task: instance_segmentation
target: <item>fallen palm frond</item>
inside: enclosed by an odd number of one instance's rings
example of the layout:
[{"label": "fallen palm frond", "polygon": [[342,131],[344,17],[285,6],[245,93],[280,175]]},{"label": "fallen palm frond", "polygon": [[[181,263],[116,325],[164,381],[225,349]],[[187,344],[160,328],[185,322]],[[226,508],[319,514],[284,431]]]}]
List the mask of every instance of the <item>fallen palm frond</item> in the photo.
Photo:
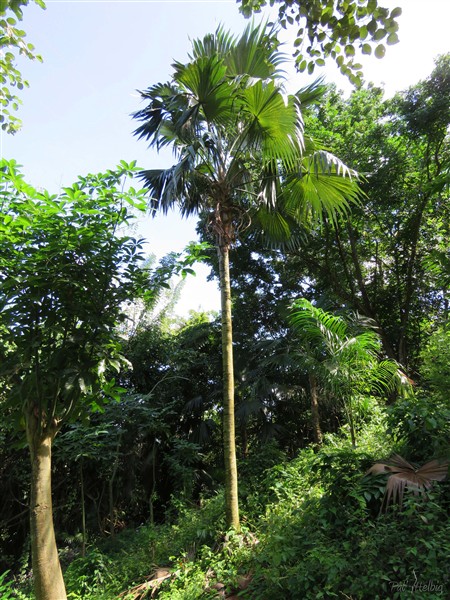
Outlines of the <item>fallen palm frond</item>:
[{"label": "fallen palm frond", "polygon": [[144,582],[133,587],[121,593],[117,598],[125,598],[128,600],[142,600],[155,597],[161,584],[166,580],[172,577],[173,573],[168,569],[162,568],[158,568],[152,575],[151,577]]},{"label": "fallen palm frond", "polygon": [[432,487],[433,482],[438,481],[442,481],[447,477],[449,461],[436,459],[428,462],[424,465],[420,467],[416,467],[398,455],[394,455],[387,461],[374,464],[365,474],[378,475],[384,474],[388,475],[388,479],[381,509],[387,509],[390,504],[397,504],[402,507],[405,488],[411,490],[414,495],[422,494]]}]

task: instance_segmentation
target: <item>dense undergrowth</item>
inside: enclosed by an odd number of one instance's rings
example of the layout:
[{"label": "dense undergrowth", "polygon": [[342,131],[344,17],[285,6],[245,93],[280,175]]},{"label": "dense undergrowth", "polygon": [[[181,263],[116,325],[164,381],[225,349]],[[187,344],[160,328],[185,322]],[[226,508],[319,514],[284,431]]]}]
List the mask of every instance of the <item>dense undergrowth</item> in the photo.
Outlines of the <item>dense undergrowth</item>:
[{"label": "dense undergrowth", "polygon": [[[200,506],[190,506],[174,499],[171,507],[172,521],[163,525],[143,526],[91,544],[85,557],[78,556],[66,566],[65,577],[69,598],[76,600],[138,599],[185,600],[223,598],[247,598],[255,600],[338,598],[355,599],[417,598],[419,592],[429,599],[448,597],[450,565],[450,530],[449,526],[450,488],[448,481],[436,485],[425,495],[416,496],[406,493],[403,507],[392,506],[386,511],[380,511],[386,481],[384,477],[365,476],[368,468],[376,461],[398,451],[409,460],[426,461],[440,453],[448,456],[448,412],[441,406],[433,407],[418,399],[412,412],[410,399],[399,402],[390,412],[373,405],[358,433],[358,448],[351,447],[347,430],[328,436],[319,452],[307,447],[290,461],[272,445],[266,445],[241,465],[242,532],[238,533],[225,531],[222,492],[204,500]],[[25,577],[14,591],[0,580],[1,598],[32,599]],[[407,412],[417,416],[404,422],[400,416]]]}]

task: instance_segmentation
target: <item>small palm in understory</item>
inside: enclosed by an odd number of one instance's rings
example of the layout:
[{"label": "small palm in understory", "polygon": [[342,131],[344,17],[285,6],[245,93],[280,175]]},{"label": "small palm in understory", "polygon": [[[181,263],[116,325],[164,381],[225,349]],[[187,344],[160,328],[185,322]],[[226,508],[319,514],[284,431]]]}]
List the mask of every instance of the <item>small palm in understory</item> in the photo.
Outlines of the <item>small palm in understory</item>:
[{"label": "small palm in understory", "polygon": [[352,445],[356,447],[356,439],[354,421],[354,403],[363,390],[374,390],[380,393],[387,393],[396,387],[400,386],[402,374],[397,364],[391,360],[379,360],[378,356],[381,346],[379,337],[375,331],[359,326],[357,332],[352,331],[351,323],[342,317],[323,310],[305,299],[299,299],[293,303],[288,322],[299,337],[299,347],[292,351],[292,360],[308,372],[310,387],[312,420],[316,443],[320,445],[322,436],[319,418],[319,388],[320,384],[343,402],[349,421]]},{"label": "small palm in understory", "polygon": [[[346,212],[360,194],[353,173],[335,157],[313,146],[304,136],[301,109],[302,93],[287,95],[284,90],[281,73],[284,57],[280,52],[275,29],[249,26],[238,39],[221,29],[201,40],[194,40],[192,53],[186,65],[176,61],[171,81],[159,83],[140,93],[147,106],[133,115],[142,123],[134,133],[158,149],[168,146],[173,148],[177,161],[171,168],[146,170],[142,174],[145,186],[149,189],[151,209],[165,212],[177,205],[183,216],[200,215],[213,238],[218,253],[222,316],[223,409],[227,525],[239,528],[234,423],[234,386],[229,251],[243,230],[250,226],[258,226],[262,233],[276,242],[287,242],[295,225],[321,218],[324,212],[333,217]],[[320,86],[312,86],[302,96],[309,100],[319,97]]]}]

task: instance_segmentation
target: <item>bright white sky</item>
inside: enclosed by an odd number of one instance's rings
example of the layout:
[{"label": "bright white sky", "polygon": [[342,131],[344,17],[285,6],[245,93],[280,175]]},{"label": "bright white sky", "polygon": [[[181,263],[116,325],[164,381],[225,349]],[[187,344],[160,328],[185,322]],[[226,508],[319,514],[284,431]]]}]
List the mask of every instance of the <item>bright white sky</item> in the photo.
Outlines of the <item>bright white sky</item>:
[{"label": "bright white sky", "polygon": [[[21,61],[19,67],[32,86],[22,94],[24,104],[19,111],[24,127],[15,137],[3,135],[1,141],[1,156],[15,159],[22,165],[26,180],[35,186],[54,192],[76,180],[77,176],[113,168],[122,159],[129,161],[136,159],[143,168],[169,167],[172,155],[157,156],[131,134],[136,125],[128,115],[142,106],[136,90],[170,79],[172,60],[186,60],[191,40],[213,31],[220,24],[239,34],[248,22],[240,15],[235,0],[117,0],[46,0],[47,10],[43,11],[34,5],[25,6],[23,26],[29,39],[44,58],[44,64]],[[450,22],[450,0],[380,0],[381,5],[391,8],[401,6],[404,14],[400,17],[399,44],[388,48],[384,60],[362,56],[366,80],[379,84],[384,83],[387,95],[404,89],[427,76],[432,70],[435,56],[450,51],[448,27]],[[195,221],[183,221],[175,214],[167,217],[159,216],[142,225],[142,234],[148,241],[148,251],[160,256],[172,250],[179,251],[192,239],[196,239]],[[186,284],[177,312],[185,315],[189,309],[218,309],[219,299],[216,282],[205,283],[206,268],[200,267],[197,276]],[[339,87],[348,89],[347,84],[332,63],[324,72],[327,81],[335,81]],[[295,89],[307,83],[305,76],[296,74]]]}]

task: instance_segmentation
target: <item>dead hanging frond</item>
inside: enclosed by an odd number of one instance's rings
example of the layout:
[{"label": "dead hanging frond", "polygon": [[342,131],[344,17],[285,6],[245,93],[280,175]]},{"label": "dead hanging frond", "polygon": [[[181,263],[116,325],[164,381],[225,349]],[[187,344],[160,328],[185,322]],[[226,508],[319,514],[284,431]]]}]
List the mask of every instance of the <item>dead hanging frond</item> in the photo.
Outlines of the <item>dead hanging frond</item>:
[{"label": "dead hanging frond", "polygon": [[251,218],[248,210],[230,202],[219,203],[216,206],[214,212],[210,214],[207,223],[207,230],[218,242],[220,246],[230,247],[234,245],[241,233],[250,227],[251,223]]},{"label": "dead hanging frond", "polygon": [[380,512],[386,511],[390,504],[398,504],[400,508],[402,507],[404,494],[406,487],[416,496],[423,494],[432,487],[434,481],[442,481],[447,477],[449,461],[436,459],[428,462],[420,467],[415,466],[408,462],[399,455],[393,455],[388,461],[376,463],[367,471],[366,475],[373,475],[375,476],[384,474],[388,476],[384,497]]}]

